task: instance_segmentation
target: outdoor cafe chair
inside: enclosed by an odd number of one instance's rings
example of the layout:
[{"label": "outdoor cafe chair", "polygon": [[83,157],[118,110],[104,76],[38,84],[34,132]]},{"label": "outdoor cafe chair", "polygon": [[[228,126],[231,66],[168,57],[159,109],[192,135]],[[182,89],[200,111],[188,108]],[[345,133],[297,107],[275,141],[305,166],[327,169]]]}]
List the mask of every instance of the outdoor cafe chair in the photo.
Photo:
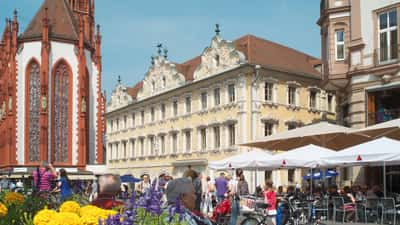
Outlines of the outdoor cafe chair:
[{"label": "outdoor cafe chair", "polygon": [[362,219],[364,223],[367,223],[367,204],[365,199],[363,200],[356,201],[355,208],[356,211],[355,216],[356,216],[355,219],[357,222],[362,222]]},{"label": "outdoor cafe chair", "polygon": [[326,221],[329,217],[328,218],[329,212],[329,200],[328,198],[324,198],[320,200],[319,200],[321,204],[318,204],[315,208],[316,213],[318,214],[318,212],[322,212],[324,216],[326,219]]},{"label": "outdoor cafe chair", "polygon": [[345,207],[344,201],[343,197],[334,197],[332,198],[333,204],[333,218],[336,223],[337,219],[337,215],[340,213],[342,214],[342,218],[341,220],[343,224],[345,221],[346,214],[350,213],[355,211],[355,209],[350,209]]},{"label": "outdoor cafe chair", "polygon": [[373,222],[378,222],[381,209],[382,205],[381,207],[380,199],[376,198],[367,198],[366,201],[365,212],[367,221],[371,221],[371,218],[374,218]]},{"label": "outdoor cafe chair", "polygon": [[400,215],[400,209],[396,208],[395,202],[394,198],[381,198],[382,211],[381,218],[381,224],[383,224],[385,216],[392,216],[393,221],[392,219],[394,225],[396,224],[396,216],[399,215]]}]

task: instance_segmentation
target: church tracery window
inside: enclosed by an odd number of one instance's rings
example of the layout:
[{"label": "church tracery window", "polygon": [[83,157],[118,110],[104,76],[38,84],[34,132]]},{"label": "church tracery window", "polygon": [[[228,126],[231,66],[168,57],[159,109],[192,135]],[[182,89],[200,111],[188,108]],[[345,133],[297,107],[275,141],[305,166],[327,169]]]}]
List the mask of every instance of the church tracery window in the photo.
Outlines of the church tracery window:
[{"label": "church tracery window", "polygon": [[40,79],[39,66],[36,62],[32,62],[29,68],[29,90],[28,88],[29,94],[29,135],[28,145],[29,151],[29,162],[36,162],[40,161],[40,134],[39,136],[40,129],[39,125],[40,111]]},{"label": "church tracery window", "polygon": [[69,138],[70,124],[69,117],[70,105],[70,101],[69,97],[70,93],[70,77],[68,66],[63,62],[56,67],[54,79],[53,118],[53,123],[54,131],[53,135],[54,145],[53,143],[54,160],[57,162],[68,162],[69,158]]}]

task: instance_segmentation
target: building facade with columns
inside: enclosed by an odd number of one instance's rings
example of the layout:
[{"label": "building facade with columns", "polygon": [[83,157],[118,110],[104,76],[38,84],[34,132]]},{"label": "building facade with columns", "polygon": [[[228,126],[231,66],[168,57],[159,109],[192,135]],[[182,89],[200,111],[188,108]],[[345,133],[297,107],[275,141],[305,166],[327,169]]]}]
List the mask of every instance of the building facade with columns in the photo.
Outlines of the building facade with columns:
[{"label": "building facade with columns", "polygon": [[[211,43],[200,55],[183,63],[176,63],[168,59],[166,53],[159,49],[142,81],[131,87],[118,83],[113,91],[111,99],[107,104],[105,117],[107,126],[106,136],[107,168],[111,171],[122,174],[131,173],[137,176],[146,172],[155,177],[162,169],[177,177],[181,176],[189,164],[204,174],[213,176],[214,172],[207,169],[208,162],[217,160],[250,150],[239,145],[271,134],[325,119],[335,120],[335,95],[320,88],[321,76],[320,71],[320,60],[288,47],[250,35],[246,35],[233,41],[224,40],[217,29],[216,35],[212,38]],[[265,178],[272,179],[284,185],[301,177],[300,172],[288,171],[280,171],[273,173],[263,171],[258,173],[258,181],[262,182]]]},{"label": "building facade with columns", "polygon": [[87,164],[103,164],[103,115],[105,108],[105,100],[101,91],[101,37],[98,29],[95,33],[94,16],[94,0],[45,0],[40,8],[25,30],[20,34],[18,29],[19,25],[17,11],[14,12],[14,19],[7,22],[0,45],[0,100],[1,104],[0,117],[0,168],[11,172],[28,172],[29,168],[34,168],[42,161],[50,162],[57,167],[69,168],[73,171],[85,170]]},{"label": "building facade with columns", "polygon": [[[400,0],[369,1],[359,0],[321,0],[320,18],[317,22],[321,29],[322,60],[323,64],[322,69],[324,88],[337,93],[338,103],[338,121],[342,124],[350,127],[359,128],[398,118],[400,117],[400,71],[399,50]],[[370,182],[381,183],[381,178],[379,170],[373,169],[360,170],[360,167],[344,173],[344,179],[348,181],[366,183]]]}]

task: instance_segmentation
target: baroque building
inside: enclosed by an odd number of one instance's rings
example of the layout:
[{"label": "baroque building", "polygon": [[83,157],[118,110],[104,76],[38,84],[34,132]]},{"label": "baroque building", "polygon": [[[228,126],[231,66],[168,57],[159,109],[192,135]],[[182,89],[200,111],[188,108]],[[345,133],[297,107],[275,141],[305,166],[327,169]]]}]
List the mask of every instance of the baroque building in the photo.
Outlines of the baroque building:
[{"label": "baroque building", "polygon": [[[213,176],[213,172],[207,169],[208,162],[224,158],[250,149],[239,145],[271,134],[325,119],[335,120],[335,95],[321,88],[320,60],[288,47],[250,35],[246,35],[234,41],[223,40],[217,25],[216,34],[212,39],[211,43],[200,55],[183,63],[177,63],[168,59],[167,51],[160,46],[155,56],[151,57],[151,63],[142,81],[132,86],[125,86],[119,81],[114,90],[111,99],[107,104],[105,117],[107,126],[106,137],[107,169],[120,174],[132,173],[137,176],[143,173],[148,173],[155,177],[162,169],[175,176],[181,176],[189,164],[205,175]],[[281,179],[283,184],[294,181],[295,177],[300,178],[300,173],[288,170]],[[259,181],[272,177],[271,172],[261,172]]]},{"label": "baroque building", "polygon": [[[367,1],[361,0],[321,0],[320,17],[317,23],[321,29],[323,87],[328,90],[336,92],[338,100],[338,122],[349,127],[359,128],[398,118],[400,117],[400,85],[399,36],[398,32],[399,26],[400,0]],[[376,183],[380,184],[382,179],[380,169],[368,167],[364,169],[358,168],[344,170],[341,177],[347,182],[355,182],[371,184]],[[392,183],[399,183],[400,176],[392,176],[398,179]]]},{"label": "baroque building", "polygon": [[95,33],[94,8],[94,0],[45,0],[40,8],[25,30],[20,35],[18,17],[15,10],[13,20],[7,20],[0,45],[0,101],[1,105],[0,116],[0,167],[7,170],[18,167],[18,172],[28,172],[29,167],[36,166],[42,161],[52,162],[57,167],[73,168],[73,171],[84,170],[87,164],[103,164],[103,116],[105,101],[101,91],[101,39],[99,25]]}]

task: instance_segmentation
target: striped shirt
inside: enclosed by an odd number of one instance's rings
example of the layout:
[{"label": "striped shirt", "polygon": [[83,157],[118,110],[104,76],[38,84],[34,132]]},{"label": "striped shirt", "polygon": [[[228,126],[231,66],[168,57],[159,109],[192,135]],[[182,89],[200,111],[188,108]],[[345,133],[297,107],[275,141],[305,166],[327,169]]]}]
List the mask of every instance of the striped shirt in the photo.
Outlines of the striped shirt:
[{"label": "striped shirt", "polygon": [[[51,181],[55,178],[54,174],[50,172],[45,170],[44,168],[40,168],[39,170],[40,178],[39,191],[51,191]],[[34,183],[37,187],[38,177],[37,171],[34,171],[33,173]]]}]

